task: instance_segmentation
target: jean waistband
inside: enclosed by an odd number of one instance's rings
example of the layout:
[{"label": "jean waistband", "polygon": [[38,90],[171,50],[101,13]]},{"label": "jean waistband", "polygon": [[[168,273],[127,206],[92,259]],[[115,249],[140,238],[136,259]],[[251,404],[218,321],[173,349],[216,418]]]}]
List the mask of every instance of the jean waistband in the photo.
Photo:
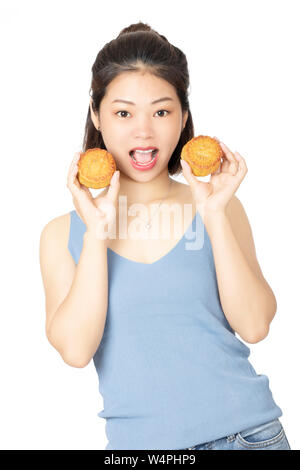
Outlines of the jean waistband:
[{"label": "jean waistband", "polygon": [[276,419],[258,426],[256,426],[242,430],[241,433],[242,433],[242,437],[246,437],[264,429],[271,426],[276,423],[280,423],[279,419],[278,418]]}]

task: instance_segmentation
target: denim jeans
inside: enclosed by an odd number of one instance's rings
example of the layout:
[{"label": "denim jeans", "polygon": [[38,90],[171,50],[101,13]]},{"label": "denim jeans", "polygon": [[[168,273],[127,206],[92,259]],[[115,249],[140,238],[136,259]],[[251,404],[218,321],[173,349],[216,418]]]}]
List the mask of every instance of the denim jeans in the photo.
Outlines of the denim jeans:
[{"label": "denim jeans", "polygon": [[272,421],[258,426],[249,428],[232,435],[213,441],[193,446],[186,449],[193,450],[291,450],[291,449],[286,436],[282,425],[278,418]]}]

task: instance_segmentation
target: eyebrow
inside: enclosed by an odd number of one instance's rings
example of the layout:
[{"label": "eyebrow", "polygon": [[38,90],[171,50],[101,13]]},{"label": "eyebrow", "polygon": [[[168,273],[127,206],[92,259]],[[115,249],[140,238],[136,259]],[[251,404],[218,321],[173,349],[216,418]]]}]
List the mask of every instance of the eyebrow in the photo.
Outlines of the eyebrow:
[{"label": "eyebrow", "polygon": [[[159,102],[166,101],[173,101],[173,99],[169,97],[165,97],[161,98],[152,102],[151,105],[155,104]],[[133,102],[121,99],[116,99],[112,101],[112,103],[119,102],[125,103],[127,104],[136,105]]]}]

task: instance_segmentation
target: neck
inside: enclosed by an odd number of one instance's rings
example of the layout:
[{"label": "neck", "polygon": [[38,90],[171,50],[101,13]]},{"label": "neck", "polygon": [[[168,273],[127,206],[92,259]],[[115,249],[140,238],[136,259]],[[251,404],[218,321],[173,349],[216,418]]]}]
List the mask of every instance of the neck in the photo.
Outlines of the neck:
[{"label": "neck", "polygon": [[119,196],[127,196],[127,205],[128,207],[133,204],[139,203],[147,205],[159,202],[162,199],[171,194],[170,188],[172,181],[167,171],[164,171],[153,180],[149,181],[135,181],[128,177],[128,176],[121,173],[120,176],[120,185]]}]

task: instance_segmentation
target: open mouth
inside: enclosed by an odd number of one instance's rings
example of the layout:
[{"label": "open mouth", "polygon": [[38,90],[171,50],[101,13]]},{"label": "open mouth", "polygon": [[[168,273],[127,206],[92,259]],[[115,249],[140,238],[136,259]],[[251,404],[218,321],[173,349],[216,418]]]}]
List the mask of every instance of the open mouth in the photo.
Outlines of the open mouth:
[{"label": "open mouth", "polygon": [[151,153],[151,160],[144,162],[137,161],[134,155],[135,153],[135,151],[130,151],[129,154],[133,161],[139,165],[144,166],[146,166],[150,164],[155,158],[158,152],[158,149],[153,149],[155,150],[149,151],[139,152],[139,155],[149,155],[147,154]]}]

